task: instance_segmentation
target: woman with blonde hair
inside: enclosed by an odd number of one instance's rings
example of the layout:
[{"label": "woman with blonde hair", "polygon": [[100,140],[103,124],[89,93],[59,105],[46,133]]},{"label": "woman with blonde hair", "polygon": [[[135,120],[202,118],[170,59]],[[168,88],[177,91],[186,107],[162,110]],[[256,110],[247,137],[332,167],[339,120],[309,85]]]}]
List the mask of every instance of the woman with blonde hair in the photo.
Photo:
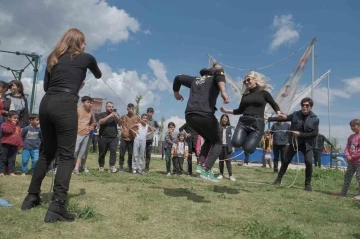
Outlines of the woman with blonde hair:
[{"label": "woman with blonde hair", "polygon": [[47,59],[47,65],[44,80],[44,89],[46,93],[42,99],[39,110],[40,125],[43,138],[43,148],[35,168],[28,191],[28,194],[22,204],[22,210],[26,210],[40,205],[40,197],[41,185],[50,164],[55,156],[55,153],[58,149],[58,161],[57,172],[55,177],[53,195],[51,203],[45,216],[45,222],[66,221],[74,221],[74,216],[69,214],[65,206],[72,172],[74,167],[74,154],[77,135],[78,124],[77,107],[79,90],[84,86],[84,81],[88,68],[93,73],[96,78],[101,78],[101,72],[94,57],[84,51],[86,45],[84,34],[77,29],[69,29],[61,38]]},{"label": "woman with blonde hair", "polygon": [[269,103],[280,118],[286,117],[281,113],[278,105],[268,91],[272,87],[267,83],[268,79],[262,74],[255,71],[250,71],[245,77],[243,81],[243,95],[238,109],[228,110],[221,107],[221,111],[227,114],[242,115],[239,120],[232,138],[232,146],[236,148],[242,147],[246,154],[252,154],[256,149],[264,133],[265,124],[264,117],[264,113],[266,104]]}]

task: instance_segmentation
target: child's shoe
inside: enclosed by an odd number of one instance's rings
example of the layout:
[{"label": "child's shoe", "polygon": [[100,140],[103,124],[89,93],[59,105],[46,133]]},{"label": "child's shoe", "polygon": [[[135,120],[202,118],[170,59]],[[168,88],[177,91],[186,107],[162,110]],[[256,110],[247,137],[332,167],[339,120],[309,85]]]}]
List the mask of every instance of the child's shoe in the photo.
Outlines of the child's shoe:
[{"label": "child's shoe", "polygon": [[216,178],[220,180],[224,178],[223,175],[220,174],[220,175]]},{"label": "child's shoe", "polygon": [[236,181],[235,177],[234,176],[230,176],[229,179],[232,181]]}]

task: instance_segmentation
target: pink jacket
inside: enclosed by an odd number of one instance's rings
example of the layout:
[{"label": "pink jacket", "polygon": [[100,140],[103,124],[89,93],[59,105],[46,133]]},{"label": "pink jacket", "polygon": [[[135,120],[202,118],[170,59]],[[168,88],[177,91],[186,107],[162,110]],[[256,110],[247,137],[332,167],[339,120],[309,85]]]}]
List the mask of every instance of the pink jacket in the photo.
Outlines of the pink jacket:
[{"label": "pink jacket", "polygon": [[196,155],[199,156],[201,148],[201,147],[203,143],[202,140],[203,142],[203,138],[199,135],[198,134],[196,145]]},{"label": "pink jacket", "polygon": [[348,157],[350,156],[352,158],[351,163],[354,164],[360,164],[360,134],[353,134],[349,136],[347,144],[345,150],[345,156]]}]

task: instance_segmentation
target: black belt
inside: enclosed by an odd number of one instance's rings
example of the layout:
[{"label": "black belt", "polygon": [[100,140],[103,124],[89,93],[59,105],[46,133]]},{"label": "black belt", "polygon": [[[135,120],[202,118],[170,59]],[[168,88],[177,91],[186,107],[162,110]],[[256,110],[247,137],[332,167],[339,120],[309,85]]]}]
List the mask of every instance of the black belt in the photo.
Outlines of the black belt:
[{"label": "black belt", "polygon": [[260,118],[264,118],[264,116],[252,114],[244,114],[243,116],[247,117]]},{"label": "black belt", "polygon": [[47,92],[65,92],[70,93],[78,97],[78,92],[74,91],[76,90],[67,89],[69,88],[57,87],[52,87],[48,89]]}]

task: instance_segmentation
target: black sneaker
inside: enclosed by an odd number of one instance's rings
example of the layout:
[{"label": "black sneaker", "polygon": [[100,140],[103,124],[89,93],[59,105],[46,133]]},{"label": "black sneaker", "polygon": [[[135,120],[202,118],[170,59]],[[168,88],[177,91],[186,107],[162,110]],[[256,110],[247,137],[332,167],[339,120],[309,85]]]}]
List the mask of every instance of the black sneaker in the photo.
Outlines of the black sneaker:
[{"label": "black sneaker", "polygon": [[29,210],[40,205],[41,203],[42,202],[39,194],[31,194],[29,193],[24,200],[21,207],[21,210]]},{"label": "black sneaker", "polygon": [[75,220],[75,219],[74,215],[70,214],[65,207],[66,201],[62,200],[55,200],[53,201],[52,201],[46,213],[44,220],[45,222],[49,222],[52,223],[58,221],[65,221],[70,222]]},{"label": "black sneaker", "polygon": [[312,189],[311,185],[305,185],[305,191],[311,192],[312,190]]},{"label": "black sneaker", "polygon": [[273,185],[281,185],[281,180],[277,179],[273,182]]}]

